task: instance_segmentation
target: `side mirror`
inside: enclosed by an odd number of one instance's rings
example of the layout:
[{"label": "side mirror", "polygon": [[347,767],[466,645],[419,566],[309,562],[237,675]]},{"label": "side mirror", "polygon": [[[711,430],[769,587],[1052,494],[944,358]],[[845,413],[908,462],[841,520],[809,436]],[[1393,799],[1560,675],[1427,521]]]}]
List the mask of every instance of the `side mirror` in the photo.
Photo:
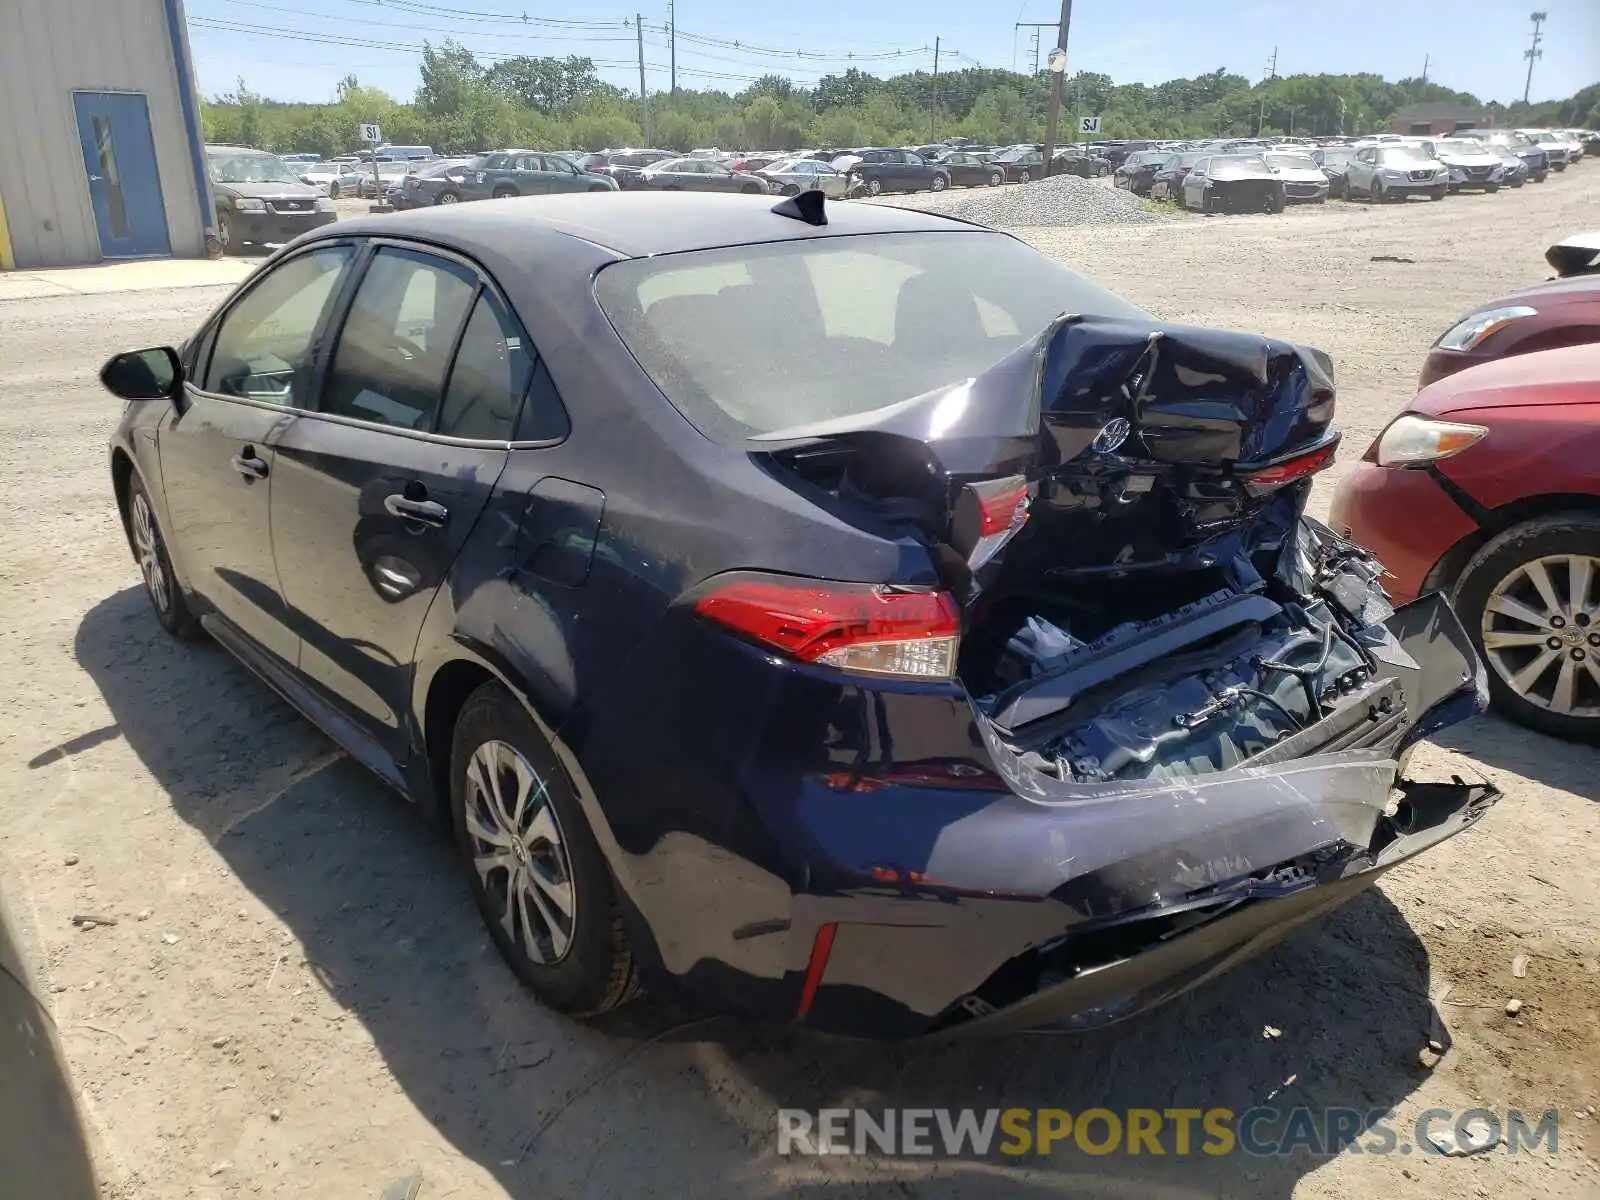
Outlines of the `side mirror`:
[{"label": "side mirror", "polygon": [[136,401],[171,399],[177,395],[183,381],[183,368],[176,350],[169,346],[117,354],[107,361],[100,373],[100,380],[106,389],[123,400]]}]

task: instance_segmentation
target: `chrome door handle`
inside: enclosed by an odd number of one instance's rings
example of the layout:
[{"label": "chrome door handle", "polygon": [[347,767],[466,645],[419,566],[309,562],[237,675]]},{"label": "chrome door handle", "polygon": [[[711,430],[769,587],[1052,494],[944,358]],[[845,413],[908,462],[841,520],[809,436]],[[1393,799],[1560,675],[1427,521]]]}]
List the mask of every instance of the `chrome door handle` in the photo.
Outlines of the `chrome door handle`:
[{"label": "chrome door handle", "polygon": [[435,528],[442,528],[447,524],[449,513],[446,507],[434,501],[410,499],[403,494],[392,494],[385,497],[384,504],[385,510],[393,516]]},{"label": "chrome door handle", "polygon": [[231,461],[232,467],[248,480],[261,479],[266,477],[268,473],[268,464],[262,459],[254,455],[253,448],[247,446],[242,453],[233,457]]}]

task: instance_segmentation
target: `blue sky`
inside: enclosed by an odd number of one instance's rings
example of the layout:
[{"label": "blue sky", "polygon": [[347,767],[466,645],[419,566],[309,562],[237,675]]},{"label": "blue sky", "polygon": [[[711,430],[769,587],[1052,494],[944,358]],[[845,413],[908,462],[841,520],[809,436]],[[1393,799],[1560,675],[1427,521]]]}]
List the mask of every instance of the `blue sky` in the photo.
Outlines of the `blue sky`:
[{"label": "blue sky", "polygon": [[[1278,74],[1366,71],[1394,79],[1419,74],[1430,58],[1429,78],[1487,99],[1514,101],[1523,93],[1532,6],[1527,0],[1353,0],[1308,5],[1290,0],[1076,0],[1069,42],[1069,69],[1105,72],[1117,81],[1154,83],[1224,67],[1253,79],[1263,77],[1276,47]],[[242,75],[253,90],[283,100],[326,101],[345,73],[408,100],[417,85],[415,48],[451,36],[484,56],[582,54],[595,59],[605,79],[637,90],[636,42],[627,0],[572,0],[559,7],[488,0],[186,0],[201,91],[208,96],[231,90]],[[931,65],[934,38],[942,39],[941,69],[972,65],[1030,68],[1032,32],[1014,23],[1055,21],[1059,7],[1051,0],[808,0],[803,6],[759,8],[748,0],[681,0],[677,8],[679,85],[736,91],[764,72],[782,73],[803,84],[854,65],[884,76]],[[1548,15],[1533,82],[1533,99],[1565,97],[1600,78],[1600,0],[1537,0]],[[666,0],[650,0],[642,11],[650,90],[667,87]],[[1043,48],[1049,50],[1053,31],[1042,30]]]}]

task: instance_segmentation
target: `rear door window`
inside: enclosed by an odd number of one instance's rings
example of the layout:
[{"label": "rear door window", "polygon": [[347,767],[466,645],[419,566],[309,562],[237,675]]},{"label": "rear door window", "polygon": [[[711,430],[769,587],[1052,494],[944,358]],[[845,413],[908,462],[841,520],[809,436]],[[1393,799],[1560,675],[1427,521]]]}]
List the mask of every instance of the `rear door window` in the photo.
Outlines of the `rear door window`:
[{"label": "rear door window", "polygon": [[[534,357],[523,331],[500,300],[491,292],[485,291],[479,296],[462,336],[449,379],[437,425],[438,433],[465,438],[504,441],[513,440],[520,405],[533,369]],[[565,435],[565,413],[546,414],[546,428],[560,431],[544,433],[536,437],[557,437]]]},{"label": "rear door window", "polygon": [[407,249],[384,246],[373,256],[343,324],[323,391],[321,411],[416,431],[430,429],[441,401],[451,354],[478,292],[476,273],[457,263]]}]

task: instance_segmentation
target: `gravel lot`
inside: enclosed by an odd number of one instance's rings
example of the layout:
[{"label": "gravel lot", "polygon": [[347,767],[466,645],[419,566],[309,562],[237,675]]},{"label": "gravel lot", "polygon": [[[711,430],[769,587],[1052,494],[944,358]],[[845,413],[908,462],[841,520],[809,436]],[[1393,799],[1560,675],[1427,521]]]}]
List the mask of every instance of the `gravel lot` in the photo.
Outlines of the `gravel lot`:
[{"label": "gravel lot", "polygon": [[1116,188],[1108,176],[1094,181],[1073,176],[1059,176],[1035,182],[997,187],[951,188],[941,193],[916,193],[881,197],[875,202],[925,210],[1008,230],[1154,223],[1173,219],[1179,214],[1159,211],[1128,191]]},{"label": "gravel lot", "polygon": [[[711,1021],[648,1002],[602,1030],[574,1025],[536,1008],[494,956],[443,843],[216,647],[173,644],[150,618],[111,505],[103,445],[117,413],[93,374],[110,350],[180,339],[221,296],[219,288],[0,303],[0,459],[17,519],[0,538],[10,704],[0,713],[0,872],[28,926],[113,1197],[377,1197],[393,1180],[420,1170],[422,1199],[557,1196],[1011,1196],[1592,1197],[1600,1193],[1600,1116],[1575,1112],[1600,1103],[1599,754],[1484,719],[1419,755],[1432,768],[1482,767],[1507,793],[1491,816],[1265,957],[1156,1014],[1094,1037],[1030,1036],[982,1045],[887,1047],[832,1043]],[[1377,209],[1336,204],[1290,214],[1030,231],[1025,236],[1164,317],[1295,336],[1333,353],[1349,462],[1410,395],[1425,345],[1473,302],[1547,275],[1540,253],[1555,238],[1593,225],[1600,166],[1587,165],[1521,192]],[[936,1162],[774,1158],[775,1107],[1248,1107],[1269,1099],[1277,1105],[1396,1107],[1401,1129],[1426,1108],[1561,1109],[1560,1152],[1451,1158],[1348,1153],[1334,1159],[1089,1156],[1067,1147],[1045,1159]],[[1450,1049],[1431,1070],[1418,1059],[1437,1019]],[[77,932],[69,919],[82,911],[117,917],[118,925]],[[1320,484],[1313,507],[1322,512],[1338,467]],[[1517,953],[1531,957],[1525,980],[1510,973]]]}]

